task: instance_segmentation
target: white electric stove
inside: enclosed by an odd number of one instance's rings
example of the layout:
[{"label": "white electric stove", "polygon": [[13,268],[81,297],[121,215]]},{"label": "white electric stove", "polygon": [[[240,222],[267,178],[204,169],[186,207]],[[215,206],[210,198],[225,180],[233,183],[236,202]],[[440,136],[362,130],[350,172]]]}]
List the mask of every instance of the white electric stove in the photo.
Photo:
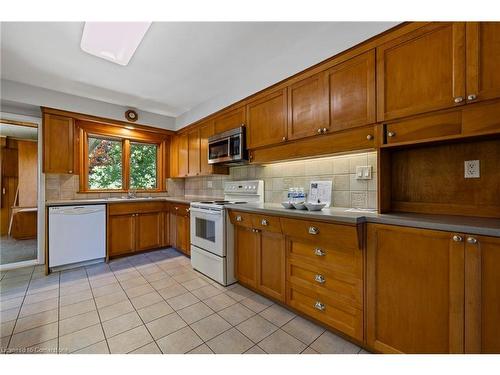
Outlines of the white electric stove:
[{"label": "white electric stove", "polygon": [[234,230],[227,213],[226,206],[248,203],[264,203],[264,182],[260,180],[252,180],[250,181],[229,181],[224,183],[224,200],[192,202],[190,206],[190,212],[191,220],[190,224],[191,238],[191,263],[195,269],[223,285],[229,285],[237,281],[234,274]]}]

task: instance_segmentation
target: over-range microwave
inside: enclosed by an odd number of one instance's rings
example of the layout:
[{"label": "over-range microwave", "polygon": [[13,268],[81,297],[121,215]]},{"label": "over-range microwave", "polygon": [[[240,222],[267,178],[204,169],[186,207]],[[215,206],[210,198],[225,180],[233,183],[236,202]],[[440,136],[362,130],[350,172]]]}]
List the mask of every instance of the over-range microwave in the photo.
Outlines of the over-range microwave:
[{"label": "over-range microwave", "polygon": [[243,164],[247,162],[247,154],[245,138],[245,126],[241,126],[209,137],[208,142],[208,164]]}]

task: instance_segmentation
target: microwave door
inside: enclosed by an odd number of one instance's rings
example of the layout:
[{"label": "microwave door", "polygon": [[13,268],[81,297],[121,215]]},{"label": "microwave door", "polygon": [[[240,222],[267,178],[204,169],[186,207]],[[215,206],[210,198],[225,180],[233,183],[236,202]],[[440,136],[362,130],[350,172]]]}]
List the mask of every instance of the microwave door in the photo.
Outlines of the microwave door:
[{"label": "microwave door", "polygon": [[232,159],[230,152],[230,138],[225,138],[220,140],[210,143],[208,148],[209,156],[208,154],[209,164],[211,164],[228,161]]}]

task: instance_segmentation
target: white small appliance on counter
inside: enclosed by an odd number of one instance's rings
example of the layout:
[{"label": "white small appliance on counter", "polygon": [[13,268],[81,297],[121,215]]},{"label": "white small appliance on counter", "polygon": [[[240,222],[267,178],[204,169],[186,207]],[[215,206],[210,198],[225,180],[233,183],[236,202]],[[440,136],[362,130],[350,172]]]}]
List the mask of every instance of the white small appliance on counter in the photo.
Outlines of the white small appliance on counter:
[{"label": "white small appliance on counter", "polygon": [[70,268],[81,265],[88,264],[104,260],[106,255],[106,205],[99,205],[61,206],[53,207],[49,207],[49,215],[48,264],[50,269],[57,269]]},{"label": "white small appliance on counter", "polygon": [[190,204],[191,261],[193,268],[221,284],[225,286],[232,284],[237,281],[234,274],[234,230],[224,205],[250,203],[264,203],[264,183],[261,179],[251,181],[229,181],[224,183],[224,201],[208,201],[194,202]]}]

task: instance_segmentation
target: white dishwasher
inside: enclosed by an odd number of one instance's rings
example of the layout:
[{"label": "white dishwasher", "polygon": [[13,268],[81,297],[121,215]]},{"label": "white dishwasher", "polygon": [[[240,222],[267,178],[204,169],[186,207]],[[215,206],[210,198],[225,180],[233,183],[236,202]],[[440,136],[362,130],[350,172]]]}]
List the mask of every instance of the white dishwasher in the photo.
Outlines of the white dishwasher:
[{"label": "white dishwasher", "polygon": [[106,205],[81,205],[79,206],[58,206],[49,208],[49,239],[48,243],[49,251],[49,268],[73,265],[77,265],[86,262],[105,259],[106,249]]}]

